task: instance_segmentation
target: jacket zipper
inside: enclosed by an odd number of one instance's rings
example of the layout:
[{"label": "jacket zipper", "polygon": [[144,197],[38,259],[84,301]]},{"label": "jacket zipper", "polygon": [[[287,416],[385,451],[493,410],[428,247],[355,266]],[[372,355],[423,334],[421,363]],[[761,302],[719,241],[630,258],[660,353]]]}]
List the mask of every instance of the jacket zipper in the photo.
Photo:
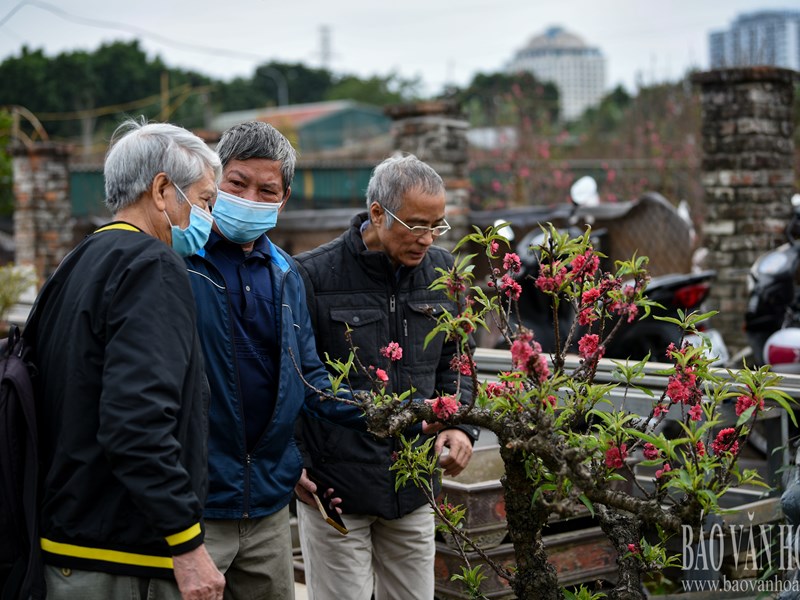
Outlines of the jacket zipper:
[{"label": "jacket zipper", "polygon": [[[283,353],[279,351],[278,364],[278,383],[276,387],[272,418],[260,435],[253,447],[255,451],[260,445],[266,436],[275,417],[278,412],[280,398],[278,392],[281,386],[281,376],[282,370],[280,361],[282,361]],[[278,336],[279,343],[282,347],[283,315],[283,293],[285,280],[289,273],[288,270],[280,273],[279,282],[277,288],[279,300],[277,303],[277,308],[279,315],[277,320]],[[271,267],[270,268],[270,280],[274,283],[274,279]],[[273,296],[274,298],[275,287],[273,284]],[[293,364],[291,369],[295,370]]]},{"label": "jacket zipper", "polygon": [[[251,457],[246,450],[245,457],[245,465],[243,487],[243,511],[242,518],[249,518],[250,492],[250,471]],[[228,292],[228,287],[224,277],[211,261],[202,257],[209,267],[217,271],[219,278],[225,282],[225,293],[226,303],[228,307],[228,319],[229,331],[233,332],[232,307]],[[243,409],[243,405],[240,400],[237,404],[242,426],[240,433],[243,445],[245,449],[247,448],[245,417]],[[237,398],[241,400],[242,393],[242,389],[238,365],[235,348],[232,351],[232,358],[236,375]]]},{"label": "jacket zipper", "polygon": [[[396,295],[396,285],[391,291],[389,305],[390,313],[395,314],[393,331],[390,331],[390,338],[387,342],[392,340],[395,333],[399,336],[399,332],[401,323],[404,336],[403,340],[397,340],[405,350],[407,339],[407,323],[405,318],[401,319],[401,315],[397,314]],[[393,387],[396,391],[400,389],[400,363],[403,359],[399,361],[393,361],[392,365],[393,373]],[[399,493],[395,493],[396,514],[400,514],[400,507],[401,505]],[[396,438],[393,441],[393,450],[397,453],[399,444]]]},{"label": "jacket zipper", "polygon": [[249,519],[250,481],[251,457],[249,453],[245,455],[244,483],[243,496],[243,510],[242,519]]}]

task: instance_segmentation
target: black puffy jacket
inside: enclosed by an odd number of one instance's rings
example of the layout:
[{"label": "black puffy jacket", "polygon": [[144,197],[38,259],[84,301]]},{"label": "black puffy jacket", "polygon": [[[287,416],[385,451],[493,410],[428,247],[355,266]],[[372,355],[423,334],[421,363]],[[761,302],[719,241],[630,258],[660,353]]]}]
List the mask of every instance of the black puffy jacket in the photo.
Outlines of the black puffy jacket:
[{"label": "black puffy jacket", "polygon": [[[445,308],[453,314],[457,308],[442,292],[429,290],[429,284],[440,275],[435,268],[450,268],[453,263],[452,254],[433,245],[420,264],[412,269],[402,269],[399,278],[385,253],[366,250],[359,231],[367,216],[364,212],[352,220],[350,228],[337,239],[318,248],[294,257],[303,278],[320,356],[346,360],[351,350],[345,335],[348,324],[352,331],[352,340],[362,364],[385,369],[389,376],[386,392],[401,392],[414,386],[416,399],[456,392],[457,374],[449,368],[456,351],[455,344],[437,335],[425,348],[424,340]],[[349,429],[305,415],[298,429],[308,467],[325,486],[332,486],[343,500],[341,507],[345,513],[372,515],[390,519],[401,517],[425,504],[424,495],[411,483],[395,493],[395,476],[389,468],[400,442]],[[403,349],[402,360],[391,362],[378,352],[390,342],[398,342]],[[367,376],[354,373],[350,380],[353,389],[371,389]],[[461,377],[461,401],[466,403],[471,393],[471,380]],[[460,427],[474,440],[478,437],[478,428]],[[418,426],[406,436],[419,432]]]}]

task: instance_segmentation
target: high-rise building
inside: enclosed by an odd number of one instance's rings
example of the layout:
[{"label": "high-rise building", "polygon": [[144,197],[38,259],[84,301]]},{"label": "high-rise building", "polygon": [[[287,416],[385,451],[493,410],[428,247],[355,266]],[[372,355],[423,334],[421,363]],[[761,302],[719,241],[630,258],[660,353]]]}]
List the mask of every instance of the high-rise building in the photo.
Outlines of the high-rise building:
[{"label": "high-rise building", "polygon": [[784,10],[764,10],[740,15],[728,30],[711,32],[709,36],[710,66],[716,68],[757,65],[769,65],[796,70],[800,70],[800,11]]},{"label": "high-rise building", "polygon": [[525,47],[516,52],[515,56],[507,65],[507,72],[530,71],[538,80],[554,83],[559,90],[561,115],[564,120],[573,120],[581,116],[586,109],[599,103],[605,92],[606,60],[598,48],[589,46],[577,35],[570,33],[559,27],[551,27],[542,34],[532,38]]}]

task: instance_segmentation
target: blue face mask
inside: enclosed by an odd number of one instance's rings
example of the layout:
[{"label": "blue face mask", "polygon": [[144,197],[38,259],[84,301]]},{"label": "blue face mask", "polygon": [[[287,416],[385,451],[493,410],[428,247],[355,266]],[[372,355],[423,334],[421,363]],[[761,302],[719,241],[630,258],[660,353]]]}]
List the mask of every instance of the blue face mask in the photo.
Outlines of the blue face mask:
[{"label": "blue face mask", "polygon": [[252,242],[264,233],[275,227],[281,203],[257,202],[247,200],[220,190],[213,208],[213,218],[221,233],[231,242],[241,244]]},{"label": "blue face mask", "polygon": [[[190,216],[190,222],[186,229],[182,229],[172,224],[165,210],[164,213],[171,227],[172,247],[180,256],[187,257],[195,254],[204,246],[208,239],[211,231],[213,220],[212,216],[206,211],[191,203]],[[188,199],[184,193],[178,186],[172,183],[187,203]]]}]

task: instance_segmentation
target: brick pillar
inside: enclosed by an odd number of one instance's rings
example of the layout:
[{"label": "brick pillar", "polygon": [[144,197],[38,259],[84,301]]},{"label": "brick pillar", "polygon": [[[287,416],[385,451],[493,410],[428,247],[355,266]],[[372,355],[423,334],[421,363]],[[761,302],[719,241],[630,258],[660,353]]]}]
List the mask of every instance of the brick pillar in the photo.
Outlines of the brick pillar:
[{"label": "brick pillar", "polygon": [[451,101],[424,101],[417,103],[390,106],[385,113],[394,120],[392,128],[393,145],[395,149],[413,154],[434,168],[443,179],[447,190],[447,219],[453,230],[436,243],[451,250],[459,240],[469,232],[469,195],[470,185],[467,166],[468,156],[468,145],[466,136],[469,125],[457,104]]},{"label": "brick pillar", "polygon": [[793,160],[794,156],[792,107],[796,72],[772,67],[751,67],[717,70],[695,74],[691,80],[701,88],[703,155],[702,164],[706,217],[703,227],[703,244],[709,249],[708,266],[718,271],[718,277],[712,288],[710,307],[721,312],[714,320],[731,350],[738,351],[747,345],[742,328],[747,302],[746,280],[749,269],[756,257],[785,241],[784,231],[791,214],[791,198],[794,181]]},{"label": "brick pillar", "polygon": [[49,142],[44,142],[26,146],[17,143],[11,149],[13,168],[13,188],[15,200],[14,219],[15,264],[32,265],[41,283],[50,275],[73,245],[73,221],[70,195],[68,163],[71,149],[66,145]]}]

